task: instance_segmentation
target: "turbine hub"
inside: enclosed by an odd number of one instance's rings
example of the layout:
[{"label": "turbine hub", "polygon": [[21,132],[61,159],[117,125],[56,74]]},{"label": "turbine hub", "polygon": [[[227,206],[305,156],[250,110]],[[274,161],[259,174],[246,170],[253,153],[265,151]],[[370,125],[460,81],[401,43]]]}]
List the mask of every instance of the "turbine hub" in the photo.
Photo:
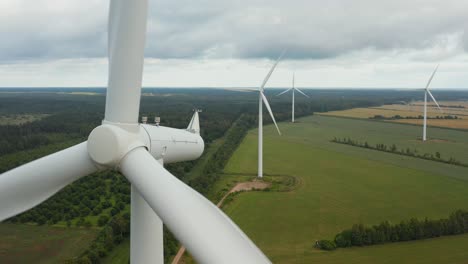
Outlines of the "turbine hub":
[{"label": "turbine hub", "polygon": [[108,167],[117,167],[124,156],[132,150],[138,147],[149,147],[149,139],[141,136],[145,134],[142,134],[139,128],[137,131],[129,131],[116,125],[104,124],[103,125],[96,127],[91,133],[88,138],[87,146],[88,152],[93,161],[100,165]]}]

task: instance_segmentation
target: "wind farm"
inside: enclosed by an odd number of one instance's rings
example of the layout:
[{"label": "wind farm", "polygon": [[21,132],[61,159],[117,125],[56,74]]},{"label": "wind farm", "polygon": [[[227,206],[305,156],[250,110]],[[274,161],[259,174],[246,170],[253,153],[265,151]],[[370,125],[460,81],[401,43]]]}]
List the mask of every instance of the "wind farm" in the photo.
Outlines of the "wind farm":
[{"label": "wind farm", "polygon": [[[427,2],[424,7],[398,3],[378,16],[385,22],[375,24],[366,14],[378,14],[385,4],[368,3],[369,9],[351,4],[300,3],[286,8],[276,1],[245,8],[244,3],[199,3],[198,7],[166,2],[111,0],[110,4],[66,2],[50,11],[52,2],[44,1],[44,19],[39,12],[28,25],[47,25],[52,18],[68,21],[78,13],[90,18],[86,25],[60,23],[33,39],[15,16],[30,12],[27,5],[4,3],[12,18],[7,26],[19,32],[0,31],[5,40],[5,52],[0,51],[0,76],[4,76],[0,89],[0,263],[173,263],[390,263],[466,263],[468,258],[468,94],[466,87],[464,39],[449,29],[434,26],[429,11],[439,7]],[[325,11],[337,14],[336,21],[357,9],[365,26],[346,19],[347,32],[319,15]],[[402,26],[390,16],[405,17],[428,26],[421,36],[420,28],[405,27],[410,34],[401,33]],[[445,14],[439,15],[454,25],[461,16]],[[56,40],[57,46],[44,44],[47,37]],[[39,43],[37,50],[18,43]],[[431,70],[431,74],[423,89],[418,88]],[[379,39],[381,31],[393,37]],[[314,12],[313,20],[303,10]],[[460,2],[453,12],[464,9]],[[310,29],[304,33],[298,23]]]}]

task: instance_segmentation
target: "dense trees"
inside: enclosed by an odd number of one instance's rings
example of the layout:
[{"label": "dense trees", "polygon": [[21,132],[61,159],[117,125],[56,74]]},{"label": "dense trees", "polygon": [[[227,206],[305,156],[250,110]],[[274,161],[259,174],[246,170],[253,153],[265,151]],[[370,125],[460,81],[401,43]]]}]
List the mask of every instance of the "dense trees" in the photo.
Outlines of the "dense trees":
[{"label": "dense trees", "polygon": [[468,233],[468,211],[457,210],[447,218],[436,220],[431,220],[427,219],[421,220],[414,218],[395,224],[385,221],[378,225],[370,226],[365,226],[361,224],[354,224],[351,229],[347,229],[336,235],[334,241],[322,240],[317,243],[317,246],[325,250],[332,250],[337,247],[366,246],[386,243],[425,239],[435,237]]},{"label": "dense trees", "polygon": [[224,141],[207,163],[200,176],[190,181],[188,184],[201,193],[206,194],[218,178],[219,178],[221,170],[223,169],[229,158],[239,145],[249,129],[255,124],[255,119],[248,115],[242,115],[233,125],[228,131]]}]

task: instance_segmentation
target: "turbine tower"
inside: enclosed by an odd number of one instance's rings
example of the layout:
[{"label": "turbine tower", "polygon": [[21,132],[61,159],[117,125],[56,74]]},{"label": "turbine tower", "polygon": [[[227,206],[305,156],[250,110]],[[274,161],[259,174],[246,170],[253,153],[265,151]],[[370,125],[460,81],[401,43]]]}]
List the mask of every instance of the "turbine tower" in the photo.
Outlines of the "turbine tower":
[{"label": "turbine tower", "polygon": [[310,98],[310,97],[297,88],[295,86],[295,74],[293,73],[292,83],[292,87],[281,93],[276,96],[280,96],[290,91],[292,91],[292,123],[296,122],[295,121],[295,91],[297,91],[308,98]]},{"label": "turbine tower", "polygon": [[[102,169],[117,169],[131,182],[131,263],[163,263],[163,249],[162,222],[200,263],[271,263],[268,259],[251,241],[223,212],[201,195],[179,180],[164,168],[162,164],[196,159],[203,153],[204,142],[198,133],[180,129],[138,123],[147,18],[148,1],[111,0],[109,20],[109,75],[104,119],[101,125],[95,128],[89,136],[87,141],[13,169],[0,175],[0,221],[16,215],[38,205],[75,180]],[[192,129],[196,130],[197,126],[193,123]]]},{"label": "turbine tower", "polygon": [[441,109],[438,103],[432,94],[429,89],[429,86],[434,76],[438,69],[439,65],[437,65],[429,79],[426,85],[427,86],[423,89],[424,91],[424,110],[423,131],[423,141],[426,141],[427,121],[427,96],[428,94],[437,106],[440,111]]}]

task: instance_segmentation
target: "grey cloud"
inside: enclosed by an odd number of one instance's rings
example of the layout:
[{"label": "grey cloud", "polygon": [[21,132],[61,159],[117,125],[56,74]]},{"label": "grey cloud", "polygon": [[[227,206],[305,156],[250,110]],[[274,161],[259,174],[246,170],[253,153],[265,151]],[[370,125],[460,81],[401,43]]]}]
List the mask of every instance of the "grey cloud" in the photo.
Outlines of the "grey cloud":
[{"label": "grey cloud", "polygon": [[[411,1],[339,0],[320,1],[316,0],[246,0],[230,1],[226,0],[174,1],[166,0],[154,1],[150,0],[150,16],[147,43],[146,56],[157,58],[192,58],[196,57],[219,58],[275,58],[284,48],[288,48],[288,57],[296,59],[330,58],[365,49],[372,49],[386,51],[427,49],[441,44],[440,40],[455,34],[460,35],[458,45],[468,52],[468,38],[466,30],[468,18],[464,13],[468,8],[468,2],[456,0],[415,0]],[[21,59],[95,57],[102,57],[106,55],[106,32],[107,2],[93,1],[63,0],[74,8],[64,7],[63,15],[59,12],[48,13],[47,8],[36,15],[35,11],[43,9],[35,4],[32,11],[28,2],[22,0],[24,15],[17,11],[10,19],[0,20],[0,61],[8,61]],[[52,5],[57,1],[41,0],[43,6]]]}]

